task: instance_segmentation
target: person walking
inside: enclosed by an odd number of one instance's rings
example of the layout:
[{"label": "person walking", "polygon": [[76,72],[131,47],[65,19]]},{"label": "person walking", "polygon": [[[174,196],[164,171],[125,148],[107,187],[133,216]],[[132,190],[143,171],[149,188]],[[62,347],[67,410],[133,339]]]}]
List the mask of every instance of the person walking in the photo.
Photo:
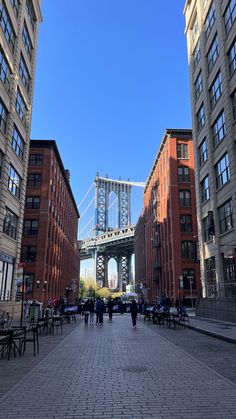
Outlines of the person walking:
[{"label": "person walking", "polygon": [[92,299],[90,301],[90,315],[89,317],[90,321],[90,325],[93,325],[94,323],[94,303]]},{"label": "person walking", "polygon": [[112,299],[110,297],[107,304],[107,305],[109,317],[109,321],[112,321],[113,313],[113,309],[114,303]]},{"label": "person walking", "polygon": [[85,324],[88,324],[88,320],[90,312],[90,301],[88,300],[87,299],[84,305],[84,320]]},{"label": "person walking", "polygon": [[138,308],[137,304],[135,300],[133,300],[131,305],[130,307],[130,311],[132,320],[133,328],[136,328],[136,322],[137,318]]}]

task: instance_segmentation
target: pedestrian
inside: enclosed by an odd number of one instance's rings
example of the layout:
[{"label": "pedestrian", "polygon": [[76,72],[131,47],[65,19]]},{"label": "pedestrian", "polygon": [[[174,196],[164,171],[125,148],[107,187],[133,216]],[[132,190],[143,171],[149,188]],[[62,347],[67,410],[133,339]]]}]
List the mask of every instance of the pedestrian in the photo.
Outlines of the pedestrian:
[{"label": "pedestrian", "polygon": [[60,300],[60,314],[61,316],[65,314],[65,300],[61,295]]},{"label": "pedestrian", "polygon": [[57,312],[60,306],[60,302],[58,298],[56,298],[58,297],[54,298],[53,303],[53,305],[54,313],[52,314],[57,315]]},{"label": "pedestrian", "polygon": [[97,318],[96,323],[98,326],[103,324],[103,316],[104,306],[103,302],[100,297],[97,297],[96,304],[96,312]]},{"label": "pedestrian", "polygon": [[84,305],[84,320],[85,324],[88,324],[88,320],[90,312],[90,301],[89,299],[87,300],[86,301]]},{"label": "pedestrian", "polygon": [[109,321],[112,321],[113,313],[113,308],[114,304],[113,299],[109,298],[107,305],[109,317]]},{"label": "pedestrian", "polygon": [[136,322],[137,318],[138,308],[137,304],[135,300],[133,300],[130,307],[130,311],[132,320],[133,328],[136,328]]},{"label": "pedestrian", "polygon": [[94,323],[94,303],[92,299],[90,301],[90,325],[93,325]]}]

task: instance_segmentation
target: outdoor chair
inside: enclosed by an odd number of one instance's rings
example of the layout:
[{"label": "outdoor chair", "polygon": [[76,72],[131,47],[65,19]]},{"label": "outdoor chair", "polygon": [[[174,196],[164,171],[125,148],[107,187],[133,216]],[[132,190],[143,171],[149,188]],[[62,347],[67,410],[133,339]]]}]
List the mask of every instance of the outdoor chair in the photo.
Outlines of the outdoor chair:
[{"label": "outdoor chair", "polygon": [[56,329],[57,332],[58,333],[59,328],[61,332],[62,335],[62,328],[63,320],[61,316],[59,317],[53,317],[52,320],[52,333],[53,335]]},{"label": "outdoor chair", "polygon": [[32,342],[33,343],[34,353],[34,357],[36,354],[36,345],[37,347],[37,353],[39,353],[39,344],[38,331],[38,327],[37,325],[33,325],[30,331],[26,337],[22,339],[21,344],[21,352],[23,347],[23,355],[24,355],[26,348],[26,343],[28,343]]}]

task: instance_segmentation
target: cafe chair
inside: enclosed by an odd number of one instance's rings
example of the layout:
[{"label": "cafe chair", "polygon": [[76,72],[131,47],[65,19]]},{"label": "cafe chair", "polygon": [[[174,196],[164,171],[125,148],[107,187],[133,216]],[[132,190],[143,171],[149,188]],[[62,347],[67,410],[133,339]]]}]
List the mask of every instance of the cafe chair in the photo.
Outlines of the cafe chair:
[{"label": "cafe chair", "polygon": [[37,353],[39,353],[39,344],[38,331],[38,327],[37,325],[33,325],[31,329],[32,334],[29,335],[22,339],[21,344],[21,353],[23,347],[23,356],[26,349],[26,343],[28,343],[32,342],[33,343],[34,353],[34,357],[36,354],[36,346],[37,348]]}]

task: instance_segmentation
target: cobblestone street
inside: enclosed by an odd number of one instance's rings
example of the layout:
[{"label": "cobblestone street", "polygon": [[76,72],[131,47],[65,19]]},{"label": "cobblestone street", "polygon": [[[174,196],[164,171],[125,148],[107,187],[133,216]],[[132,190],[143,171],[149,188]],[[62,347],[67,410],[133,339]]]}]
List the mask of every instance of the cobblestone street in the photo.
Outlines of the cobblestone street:
[{"label": "cobblestone street", "polygon": [[[216,339],[185,329],[167,330],[139,321],[136,329],[132,329],[130,315],[116,316],[111,324],[106,316],[102,327],[79,324],[66,336],[62,336],[61,341],[8,391],[0,398],[0,419],[19,418],[103,418],[172,418],[176,419],[235,418],[236,404],[235,374],[227,374],[221,375],[215,366],[219,363],[210,363],[209,359],[214,357],[216,344],[218,360],[220,362],[219,352],[221,347],[223,362],[228,363],[228,370],[235,370],[235,345],[227,342],[220,342]],[[0,360],[0,374],[5,367],[5,376],[11,367],[11,361]],[[17,369],[27,358],[27,353],[24,359],[17,358]],[[200,342],[200,346],[194,345],[194,339]],[[205,345],[205,351],[200,351]]]}]

